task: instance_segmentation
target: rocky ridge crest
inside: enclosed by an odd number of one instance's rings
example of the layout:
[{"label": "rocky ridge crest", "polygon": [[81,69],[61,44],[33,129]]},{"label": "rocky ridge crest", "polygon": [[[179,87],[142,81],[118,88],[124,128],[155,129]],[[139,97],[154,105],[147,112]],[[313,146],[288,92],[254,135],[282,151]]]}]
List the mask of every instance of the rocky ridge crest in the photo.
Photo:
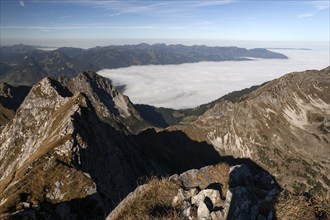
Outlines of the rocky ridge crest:
[{"label": "rocky ridge crest", "polygon": [[232,155],[236,157],[248,157],[259,163],[277,177],[282,186],[298,191],[310,190],[321,194],[330,191],[330,182],[328,176],[330,172],[330,96],[330,67],[319,71],[313,70],[302,72],[291,73],[265,84],[256,90],[242,97],[236,103],[220,99],[212,108],[208,110],[195,121],[188,125],[175,127],[170,129],[182,129],[191,139],[199,141],[207,141],[211,144],[223,155]]},{"label": "rocky ridge crest", "polygon": [[[164,175],[214,163],[219,160],[219,155],[209,146],[200,149],[200,143],[194,143],[180,132],[166,133],[159,133],[149,129],[137,135],[135,132],[140,129],[145,129],[146,125],[142,120],[132,103],[113,86],[110,81],[92,72],[83,72],[73,79],[61,78],[57,80],[49,78],[45,78],[37,83],[30,91],[18,109],[13,119],[4,127],[0,136],[0,216],[4,219],[14,216],[20,217],[32,215],[31,219],[48,218],[62,219],[66,217],[73,219],[87,218],[92,219],[104,218],[118,203],[123,198],[136,187],[139,178],[156,174]],[[194,149],[191,153],[188,149]]]}]

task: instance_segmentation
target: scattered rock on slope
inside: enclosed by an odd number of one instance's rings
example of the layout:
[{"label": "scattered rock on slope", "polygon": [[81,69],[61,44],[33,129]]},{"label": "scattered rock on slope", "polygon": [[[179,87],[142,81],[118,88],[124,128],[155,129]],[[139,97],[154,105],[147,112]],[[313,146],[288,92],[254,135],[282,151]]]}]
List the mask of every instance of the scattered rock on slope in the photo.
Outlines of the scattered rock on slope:
[{"label": "scattered rock on slope", "polygon": [[[140,187],[132,193],[121,203],[112,212],[107,218],[108,220],[123,219],[146,219],[150,217],[150,213],[154,213],[157,206],[158,208],[158,214],[153,214],[156,218],[167,218],[171,216],[177,219],[203,219],[207,220],[236,219],[274,219],[275,214],[273,204],[278,194],[281,190],[270,175],[265,172],[259,172],[253,175],[245,164],[230,167],[225,164],[219,164],[217,165],[204,167],[199,170],[195,169],[187,171],[179,175],[174,175],[170,177],[168,181],[177,186],[175,195],[166,191],[174,188],[164,189],[160,191],[159,196],[163,195],[163,201],[159,200],[159,204],[149,204],[147,199],[139,203],[141,197],[148,198],[151,193],[149,188],[157,185],[152,181],[151,186],[147,184]],[[142,206],[138,209],[142,210],[146,207],[150,207],[144,212],[138,212],[139,216],[135,216],[136,212],[136,206]],[[159,182],[159,187],[164,187],[163,180]],[[159,206],[168,211],[160,212]],[[271,181],[263,182],[263,178]],[[159,199],[152,197],[156,201]],[[159,190],[155,187],[154,190]],[[166,204],[165,200],[168,200]]]}]

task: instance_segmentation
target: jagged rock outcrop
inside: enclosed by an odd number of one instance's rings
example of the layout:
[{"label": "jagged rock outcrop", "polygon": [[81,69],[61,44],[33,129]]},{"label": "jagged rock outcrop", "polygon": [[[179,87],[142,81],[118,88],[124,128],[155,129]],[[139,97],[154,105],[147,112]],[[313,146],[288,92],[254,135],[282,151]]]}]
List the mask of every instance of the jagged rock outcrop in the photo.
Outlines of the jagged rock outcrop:
[{"label": "jagged rock outcrop", "polygon": [[182,130],[191,138],[198,141],[207,141],[211,144],[223,155],[232,155],[236,157],[248,157],[257,162],[275,175],[283,187],[299,192],[310,191],[322,194],[329,191],[330,187],[330,126],[330,72],[330,67],[319,71],[313,70],[302,72],[291,73],[265,84],[254,91],[242,97],[237,102],[232,102],[221,99],[212,107],[191,124],[174,128]]},{"label": "jagged rock outcrop", "polygon": [[143,129],[147,126],[143,121],[141,117],[127,96],[125,96],[121,93],[112,85],[110,80],[102,77],[91,71],[79,73],[77,77],[63,77],[59,78],[59,82],[65,86],[71,93],[75,94],[80,92],[86,95],[91,102],[94,107],[99,118],[109,123],[113,126],[117,128],[123,130],[124,128],[128,132],[137,132]]},{"label": "jagged rock outcrop", "polygon": [[[210,146],[199,143],[195,143],[179,132],[163,132],[158,133],[153,130],[148,130],[138,135],[133,134],[134,128],[142,129],[145,125],[129,100],[111,85],[110,81],[92,72],[85,72],[72,79],[64,78],[57,79],[45,78],[37,83],[30,91],[18,109],[13,119],[3,128],[0,139],[0,218],[6,219],[13,215],[19,218],[32,215],[32,219],[48,218],[63,219],[67,218],[74,219],[102,219],[130,192],[135,189],[139,178],[155,175],[165,175],[207,165],[219,161],[220,156]],[[185,157],[180,156],[185,152]],[[138,127],[137,123],[143,126]]]},{"label": "jagged rock outcrop", "polygon": [[[86,81],[93,73],[81,73],[77,78],[76,90],[70,84],[69,80],[64,83],[46,77],[34,86],[18,110],[14,118],[3,130],[0,136],[0,164],[1,212],[20,209],[20,204],[28,203],[32,206],[39,206],[46,201],[53,204],[69,201],[93,195],[101,201],[100,196],[96,190],[99,178],[101,182],[127,189],[121,190],[103,189],[112,195],[114,201],[109,201],[106,209],[104,205],[105,201],[100,204],[101,214],[114,205],[119,196],[131,189],[133,185],[132,181],[138,177],[129,172],[131,167],[123,165],[127,162],[121,159],[123,154],[115,142],[119,142],[128,131],[125,127],[125,123],[119,123],[119,117],[131,117],[130,113],[135,111],[130,109],[132,105],[128,99],[121,94],[105,79],[95,75],[90,84],[95,83],[94,89],[98,89],[99,94],[93,91]],[[108,119],[108,123],[117,124],[124,128],[120,130],[119,126],[111,126],[101,121],[101,119]],[[109,107],[102,103],[106,101],[115,103]],[[109,153],[117,157],[114,161],[109,158]],[[116,132],[120,133],[117,138],[112,139],[111,136],[116,136]],[[118,106],[116,100],[125,101]],[[104,83],[103,87],[96,83]],[[99,116],[102,110],[105,114]],[[119,112],[124,108],[126,112]],[[121,183],[127,181],[126,186]],[[20,198],[22,194],[27,196]],[[102,98],[98,97],[101,92]],[[111,177],[118,174],[118,177]],[[85,80],[85,84],[80,82]],[[103,157],[108,157],[108,161]],[[149,162],[145,162],[146,167]],[[127,102],[129,106],[125,106]]]},{"label": "jagged rock outcrop", "polygon": [[[176,210],[177,219],[205,220],[240,219],[277,219],[274,208],[275,200],[281,190],[271,175],[263,171],[250,172],[250,168],[243,164],[230,167],[226,164],[216,164],[218,165],[204,167],[199,170],[195,169],[187,171],[179,175],[174,175],[169,178],[169,181],[178,186],[177,192],[172,198],[171,207],[167,207],[168,210]],[[132,216],[130,209],[134,209],[138,205],[140,197],[149,197],[148,191],[151,184],[155,185],[155,183],[150,183],[140,186],[115,208],[107,218],[107,220],[128,219],[135,217],[139,219],[148,218],[145,216]],[[163,218],[169,218],[167,211],[156,217]],[[269,182],[263,182],[263,179],[269,179]],[[160,204],[152,204],[157,207]],[[165,191],[171,189],[162,189]],[[149,213],[140,213],[147,215]]]},{"label": "jagged rock outcrop", "polygon": [[[260,172],[253,177],[247,165],[237,165],[230,168],[227,173],[223,173],[218,170],[217,175],[223,175],[222,179],[220,180],[205,179],[203,185],[207,185],[205,188],[200,185],[193,187],[190,185],[185,184],[187,173],[188,171],[180,175],[179,179],[184,183],[182,185],[185,190],[180,189],[176,198],[174,198],[173,203],[177,204],[181,204],[182,215],[187,217],[189,219],[210,219],[214,220],[227,219],[273,219],[273,211],[271,206],[268,210],[261,210],[262,203],[272,202],[280,191],[280,189],[270,175],[264,172]],[[198,171],[199,175],[209,175],[213,176],[214,167],[205,167]],[[188,174],[189,178],[189,182],[194,181],[200,181],[198,175],[194,175]],[[267,183],[260,183],[260,175],[270,179],[271,181]]]},{"label": "jagged rock outcrop", "polygon": [[[33,87],[24,101],[18,110],[14,118],[3,130],[0,137],[0,141],[1,145],[0,150],[1,159],[0,168],[2,174],[0,178],[1,198],[1,214],[18,211],[22,209],[34,210],[40,210],[40,205],[44,202],[55,203],[85,197],[95,193],[96,187],[95,182],[91,180],[90,176],[81,171],[74,169],[69,165],[74,157],[79,156],[79,150],[84,147],[78,145],[78,139],[83,146],[83,141],[75,131],[74,119],[82,114],[83,109],[88,107],[87,101],[83,94],[79,93],[74,95],[64,88],[56,81],[46,77]],[[2,217],[2,218],[6,218],[6,214]]]}]

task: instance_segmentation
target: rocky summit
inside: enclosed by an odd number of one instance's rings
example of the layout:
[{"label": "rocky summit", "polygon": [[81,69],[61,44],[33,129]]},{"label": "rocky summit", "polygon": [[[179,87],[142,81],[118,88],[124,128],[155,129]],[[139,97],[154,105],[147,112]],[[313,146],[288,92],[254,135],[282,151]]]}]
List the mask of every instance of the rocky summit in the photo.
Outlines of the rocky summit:
[{"label": "rocky summit", "polygon": [[74,77],[44,78],[31,87],[15,87],[2,83],[0,92],[1,116],[0,152],[0,219],[194,219],[287,219],[289,215],[299,219],[325,219],[329,217],[329,199],[325,195],[329,195],[330,147],[330,67],[319,71],[314,70],[288,74],[244,94],[232,101],[225,99],[217,100],[199,115],[194,115],[194,121],[187,120],[164,129],[153,127],[156,123],[152,123],[144,117],[130,100],[115,87],[110,80],[102,77],[91,71],[81,73]]},{"label": "rocky summit", "polygon": [[156,175],[167,175],[187,170],[196,167],[201,167],[219,161],[220,156],[212,147],[206,144],[193,142],[181,132],[157,132],[144,123],[127,96],[123,95],[106,79],[93,72],[82,72],[77,77],[53,79],[46,77],[33,86],[16,112],[15,116],[4,126],[0,138],[1,145],[0,150],[0,214],[3,220],[15,215],[19,219],[29,215],[36,219],[45,218],[66,219],[102,219],[130,192],[134,190],[141,178]]}]

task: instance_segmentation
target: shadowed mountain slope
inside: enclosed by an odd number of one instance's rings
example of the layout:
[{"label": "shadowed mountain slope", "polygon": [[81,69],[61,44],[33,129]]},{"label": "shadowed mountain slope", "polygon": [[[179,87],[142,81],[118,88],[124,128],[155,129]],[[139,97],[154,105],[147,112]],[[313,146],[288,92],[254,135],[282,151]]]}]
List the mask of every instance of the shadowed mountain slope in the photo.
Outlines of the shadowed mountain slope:
[{"label": "shadowed mountain slope", "polygon": [[21,104],[28,93],[30,89],[30,87],[25,86],[21,86],[15,87],[10,85],[6,83],[0,82],[0,127],[1,127],[8,123],[14,116],[16,111]]}]

